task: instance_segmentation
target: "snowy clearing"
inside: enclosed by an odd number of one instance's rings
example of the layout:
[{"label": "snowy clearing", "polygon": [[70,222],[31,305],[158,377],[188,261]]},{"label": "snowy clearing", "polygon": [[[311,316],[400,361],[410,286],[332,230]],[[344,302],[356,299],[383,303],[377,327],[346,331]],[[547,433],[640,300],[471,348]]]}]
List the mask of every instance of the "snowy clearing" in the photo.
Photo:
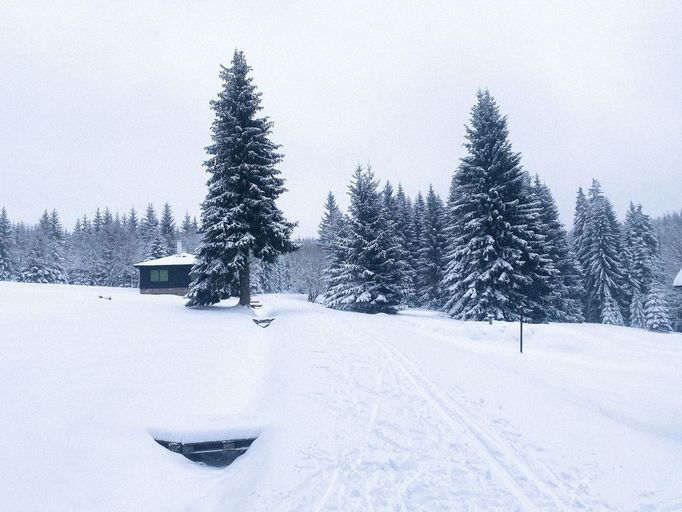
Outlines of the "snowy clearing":
[{"label": "snowy clearing", "polygon": [[[0,383],[2,387],[0,483],[3,510],[233,510],[238,511],[411,510],[682,510],[682,337],[608,326],[554,324],[525,327],[524,355],[518,354],[518,324],[460,323],[426,311],[408,310],[396,316],[355,314],[328,310],[296,296],[260,296],[264,306],[257,315],[278,317],[266,330],[253,325],[249,311],[223,306],[190,311],[179,296],[140,296],[137,290],[9,283],[0,283]],[[200,441],[218,437],[261,434],[248,452],[225,470],[199,466],[153,442],[152,434]]]}]

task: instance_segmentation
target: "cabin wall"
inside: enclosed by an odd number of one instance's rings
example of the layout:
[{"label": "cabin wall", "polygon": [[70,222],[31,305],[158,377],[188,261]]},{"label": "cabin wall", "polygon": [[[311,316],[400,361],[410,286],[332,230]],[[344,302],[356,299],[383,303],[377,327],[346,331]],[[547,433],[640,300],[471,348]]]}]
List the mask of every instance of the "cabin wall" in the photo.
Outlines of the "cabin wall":
[{"label": "cabin wall", "polygon": [[[183,295],[187,293],[191,279],[190,277],[191,265],[173,265],[171,266],[165,266],[143,267],[139,268],[140,272],[140,292],[147,294],[170,294]],[[154,270],[168,270],[168,281],[163,282],[155,281],[151,282],[151,272]]]}]

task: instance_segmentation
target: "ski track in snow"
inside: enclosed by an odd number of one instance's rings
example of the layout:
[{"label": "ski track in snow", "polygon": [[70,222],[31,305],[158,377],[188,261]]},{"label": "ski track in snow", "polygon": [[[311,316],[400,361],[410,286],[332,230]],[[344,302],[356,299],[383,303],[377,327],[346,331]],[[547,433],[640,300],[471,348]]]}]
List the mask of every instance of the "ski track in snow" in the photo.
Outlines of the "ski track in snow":
[{"label": "ski track in snow", "polygon": [[[327,384],[325,393],[315,392],[304,393],[307,399],[315,401],[343,424],[333,442],[337,452],[313,449],[304,460],[315,468],[299,485],[279,497],[280,510],[348,511],[357,510],[429,511],[448,510],[550,510],[610,509],[606,503],[581,501],[580,495],[586,496],[584,482],[581,489],[570,486],[567,477],[559,478],[538,460],[532,465],[501,436],[483,427],[460,399],[442,389],[388,339],[373,334],[371,344],[355,342],[353,348],[338,346],[351,340],[368,339],[366,331],[362,338],[352,321],[336,317],[333,325],[328,317],[313,316],[310,320],[319,343],[313,351],[320,359],[314,370],[323,374],[315,377]],[[344,332],[343,341],[328,335],[335,332]],[[507,434],[519,435],[507,426]]]}]

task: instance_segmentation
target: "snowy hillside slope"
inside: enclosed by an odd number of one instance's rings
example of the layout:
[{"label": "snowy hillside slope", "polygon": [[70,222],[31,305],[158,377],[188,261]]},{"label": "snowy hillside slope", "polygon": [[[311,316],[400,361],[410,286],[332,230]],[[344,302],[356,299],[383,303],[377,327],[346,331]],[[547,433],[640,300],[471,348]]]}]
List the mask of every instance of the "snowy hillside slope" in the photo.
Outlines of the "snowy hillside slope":
[{"label": "snowy hillside slope", "polygon": [[[296,296],[261,296],[264,307],[258,314],[279,317],[267,330],[254,326],[247,311],[226,306],[189,311],[178,296],[140,296],[136,290],[0,283],[0,444],[0,493],[3,510],[243,510],[255,511],[388,510],[682,510],[682,337],[608,326],[558,324],[525,326],[524,355],[518,354],[518,324],[462,323],[426,311],[408,310],[396,316],[355,314],[328,310]],[[152,442],[151,431],[191,439],[257,432],[261,435],[248,452],[225,470],[198,466]]]}]

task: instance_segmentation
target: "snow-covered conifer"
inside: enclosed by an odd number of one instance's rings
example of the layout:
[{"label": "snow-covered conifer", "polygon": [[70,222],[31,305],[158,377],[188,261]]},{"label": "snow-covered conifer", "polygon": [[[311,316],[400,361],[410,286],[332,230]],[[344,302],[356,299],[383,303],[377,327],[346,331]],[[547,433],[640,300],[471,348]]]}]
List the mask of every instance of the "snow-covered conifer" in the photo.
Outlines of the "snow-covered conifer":
[{"label": "snow-covered conifer", "polygon": [[398,200],[391,183],[387,181],[381,193],[382,203],[382,213],[393,236],[398,243],[395,249],[394,257],[400,260],[400,265],[408,277],[402,281],[404,288],[403,295],[408,301],[413,291],[412,284],[413,277],[412,270],[412,259],[408,244],[405,235],[401,230],[401,226],[405,221],[403,214],[400,210]]},{"label": "snow-covered conifer", "polygon": [[85,215],[82,220],[77,219],[71,234],[67,252],[67,269],[71,284],[84,285],[91,284],[88,280],[88,269],[85,261],[88,247],[91,243],[87,228],[89,222]]},{"label": "snow-covered conifer", "polygon": [[585,226],[588,216],[588,204],[587,199],[583,191],[582,187],[579,187],[576,197],[576,204],[574,213],[574,217],[572,237],[572,241],[573,251],[580,265],[584,266],[586,263],[586,259],[584,254],[583,237]]},{"label": "snow-covered conifer", "polygon": [[641,293],[635,292],[632,296],[629,308],[629,323],[630,327],[643,329],[646,328],[646,318],[644,306]]},{"label": "snow-covered conifer", "polygon": [[95,232],[99,232],[103,223],[103,218],[102,213],[99,207],[98,207],[93,218],[92,223],[93,229]]},{"label": "snow-covered conifer", "polygon": [[324,290],[324,297],[323,302],[330,307],[334,304],[334,295],[331,290],[341,274],[346,256],[345,219],[331,190],[327,196],[324,206],[324,211],[322,220],[318,229],[318,235],[320,243],[325,255],[325,262],[321,277],[322,283]]},{"label": "snow-covered conifer", "polygon": [[0,212],[0,281],[12,280],[14,273],[12,257],[12,253],[14,242],[13,230],[5,208],[4,205]]},{"label": "snow-covered conifer", "polygon": [[434,309],[440,309],[443,305],[443,297],[442,282],[445,266],[445,253],[447,242],[445,231],[445,219],[443,202],[435,192],[432,186],[430,186],[426,197],[421,234],[419,256],[416,267],[418,287],[420,294],[418,301],[421,306]]},{"label": "snow-covered conifer", "polygon": [[139,230],[139,236],[143,244],[143,253],[147,253],[151,242],[156,233],[156,229],[159,225],[159,221],[154,207],[152,203],[148,203],[145,214],[140,223]]},{"label": "snow-covered conifer", "polygon": [[[634,327],[642,327],[641,317],[633,319],[632,314],[633,308],[642,307],[634,303],[637,296],[640,302],[642,297],[647,297],[647,305],[651,296],[653,321],[650,323],[644,322],[646,326],[651,325],[657,327],[653,330],[665,330],[665,325],[670,325],[668,299],[659,286],[663,276],[661,255],[658,237],[653,224],[649,216],[643,213],[641,205],[636,206],[631,203],[627,212],[623,230],[624,252],[627,265],[627,280],[628,290],[632,298],[630,306],[631,315],[629,324]],[[652,293],[652,288],[657,286],[658,290]]]},{"label": "snow-covered conifer", "polygon": [[419,190],[415,199],[411,217],[412,223],[412,235],[410,243],[410,267],[412,270],[411,280],[412,284],[412,293],[408,303],[412,306],[419,306],[419,298],[421,295],[420,283],[417,270],[419,263],[420,244],[422,237],[422,232],[426,207],[422,193]]},{"label": "snow-covered conifer", "polygon": [[585,277],[586,301],[586,320],[590,322],[602,322],[608,297],[618,305],[622,312],[629,302],[627,296],[625,277],[626,273],[620,226],[610,201],[603,194],[598,180],[594,180],[587,199],[586,221],[584,225],[580,247],[583,270]]},{"label": "snow-covered conifer", "polygon": [[318,235],[320,243],[325,251],[329,254],[333,251],[334,245],[339,232],[340,226],[343,221],[343,215],[340,210],[332,192],[329,191],[324,206],[324,211],[322,219],[318,229]]},{"label": "snow-covered conifer", "polygon": [[406,256],[406,260],[409,276],[407,293],[407,297],[408,304],[415,306],[419,304],[414,290],[415,272],[415,263],[413,255],[413,242],[417,251],[419,247],[415,240],[414,232],[413,207],[410,199],[405,193],[400,183],[398,186],[395,196],[396,209],[394,223],[395,230],[400,240],[402,249]]},{"label": "snow-covered conifer", "polygon": [[166,254],[173,254],[176,250],[177,235],[176,230],[175,221],[172,214],[172,210],[169,203],[166,202],[163,207],[161,218],[159,224],[161,233],[166,245]]},{"label": "snow-covered conifer", "polygon": [[139,226],[139,220],[136,209],[133,206],[129,211],[127,218],[128,219],[126,227],[129,232],[134,233],[137,237]]},{"label": "snow-covered conifer", "polygon": [[250,304],[250,262],[252,257],[272,263],[278,255],[296,249],[290,238],[294,224],[287,222],[274,201],[285,191],[284,182],[276,166],[283,158],[277,151],[278,146],[269,140],[272,123],[267,117],[257,117],[260,110],[261,93],[257,92],[249,73],[250,69],[242,52],[235,51],[230,69],[222,67],[220,76],[223,82],[223,89],[211,104],[216,116],[211,128],[213,144],[205,149],[210,157],[205,163],[209,175],[208,192],[202,206],[202,235],[195,266],[192,271],[193,280],[190,286],[188,306],[214,304],[224,297],[237,272],[239,276],[240,305]]},{"label": "snow-covered conifer", "polygon": [[642,206],[630,203],[626,216],[623,230],[624,248],[627,259],[627,265],[629,276],[629,286],[633,293],[636,291],[646,295],[652,282],[660,276],[660,253],[658,239],[652,222],[649,216],[643,213]]},{"label": "snow-covered conifer", "polygon": [[148,251],[146,256],[146,260],[151,260],[160,258],[164,257],[168,255],[168,250],[167,241],[164,236],[159,225],[154,230],[150,243],[148,247]]},{"label": "snow-covered conifer", "polygon": [[490,313],[494,318],[508,320],[517,319],[521,306],[536,321],[536,315],[543,313],[546,290],[552,262],[536,251],[540,248],[541,234],[532,231],[537,224],[537,212],[527,197],[525,185],[528,179],[520,164],[520,155],[513,152],[509,141],[506,117],[501,116],[496,102],[487,90],[478,92],[478,100],[472,110],[470,126],[466,128],[467,152],[455,175],[456,198],[449,213],[456,223],[456,238],[450,241],[446,274],[443,282],[448,294],[446,310],[451,316],[462,319],[485,319]]},{"label": "snow-covered conifer", "polygon": [[199,241],[199,236],[196,224],[196,220],[193,221],[188,213],[186,213],[182,222],[179,236],[185,251],[191,253],[195,251]]},{"label": "snow-covered conifer", "polygon": [[611,295],[609,288],[605,288],[604,292],[601,315],[601,319],[602,323],[610,325],[623,326],[624,324],[624,320],[618,303]]},{"label": "snow-covered conifer", "polygon": [[646,300],[645,308],[646,326],[647,330],[662,332],[671,332],[672,330],[664,289],[658,282],[652,282]]},{"label": "snow-covered conifer", "polygon": [[542,233],[544,246],[543,250],[551,260],[558,272],[550,278],[550,292],[547,318],[554,321],[571,322],[583,322],[584,297],[582,275],[580,268],[568,243],[566,232],[559,219],[559,212],[549,187],[536,175],[532,183],[531,192],[534,196],[539,210],[539,228]]},{"label": "snow-covered conifer", "polygon": [[67,283],[68,279],[64,267],[64,233],[57,212],[53,210],[51,216],[46,210],[42,215],[38,225],[35,229],[31,238],[30,246],[27,256],[20,273],[19,278],[23,282],[46,283]]},{"label": "snow-covered conifer", "polygon": [[382,205],[381,194],[377,191],[378,184],[371,170],[358,166],[353,177],[349,190],[351,202],[350,215],[344,227],[342,235],[343,239],[341,250],[343,259],[336,273],[328,277],[327,289],[324,298],[324,305],[337,309],[344,309],[368,313],[395,312],[406,300],[406,291],[409,274],[400,242],[386,216],[386,212]]},{"label": "snow-covered conifer", "polygon": [[412,218],[413,210],[412,204],[410,199],[405,193],[401,184],[398,184],[397,192],[395,196],[396,210],[395,226],[397,231],[401,237],[404,250],[409,253],[414,235],[414,227]]}]

